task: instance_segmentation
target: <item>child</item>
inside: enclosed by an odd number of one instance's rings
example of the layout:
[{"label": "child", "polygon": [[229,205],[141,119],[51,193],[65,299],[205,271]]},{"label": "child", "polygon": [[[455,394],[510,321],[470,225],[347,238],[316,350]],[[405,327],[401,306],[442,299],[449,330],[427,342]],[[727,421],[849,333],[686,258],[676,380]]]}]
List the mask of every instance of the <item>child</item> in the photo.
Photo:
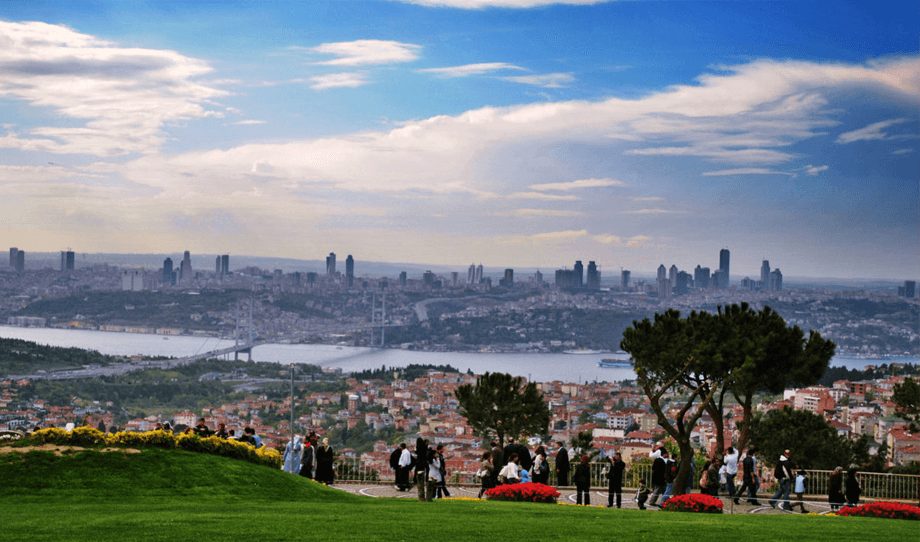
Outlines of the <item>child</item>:
[{"label": "child", "polygon": [[528,470],[523,470],[523,468],[520,472],[521,478],[521,483],[528,483],[532,481],[531,478],[530,474]]},{"label": "child", "polygon": [[796,496],[796,502],[791,507],[799,506],[803,514],[809,512],[805,509],[803,497],[805,490],[807,479],[805,470],[799,469],[795,478],[794,487],[794,492]]},{"label": "child", "polygon": [[651,492],[647,487],[644,482],[640,481],[640,483],[636,498],[637,503],[640,510],[646,510],[645,504]]}]

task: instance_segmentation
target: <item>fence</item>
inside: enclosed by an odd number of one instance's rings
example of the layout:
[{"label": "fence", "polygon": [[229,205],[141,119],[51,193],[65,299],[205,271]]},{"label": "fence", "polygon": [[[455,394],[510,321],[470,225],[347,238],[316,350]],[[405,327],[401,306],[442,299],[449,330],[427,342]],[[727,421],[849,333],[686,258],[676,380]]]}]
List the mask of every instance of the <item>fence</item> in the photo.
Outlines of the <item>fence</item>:
[{"label": "fence", "polygon": [[[860,472],[859,477],[862,487],[862,499],[871,500],[898,500],[912,501],[920,499],[920,476],[880,473]],[[363,463],[360,458],[342,458],[336,462],[335,469],[337,481],[390,484],[394,482],[394,475],[388,467],[382,472]],[[624,475],[623,488],[638,488],[640,480],[647,485],[651,485],[651,464],[636,464],[627,467]],[[831,471],[811,470],[806,471],[808,480],[805,494],[826,496]],[[591,463],[591,487],[606,487],[608,483],[606,477],[607,462]],[[473,472],[449,472],[449,483],[479,485],[480,481]],[[702,471],[702,466],[698,464],[691,480],[691,486],[696,490]],[[556,486],[558,482],[554,464],[550,461],[550,470],[549,485]],[[760,489],[760,493],[772,493],[775,489],[775,484],[763,485]],[[736,487],[741,484],[740,475],[736,479]]]}]

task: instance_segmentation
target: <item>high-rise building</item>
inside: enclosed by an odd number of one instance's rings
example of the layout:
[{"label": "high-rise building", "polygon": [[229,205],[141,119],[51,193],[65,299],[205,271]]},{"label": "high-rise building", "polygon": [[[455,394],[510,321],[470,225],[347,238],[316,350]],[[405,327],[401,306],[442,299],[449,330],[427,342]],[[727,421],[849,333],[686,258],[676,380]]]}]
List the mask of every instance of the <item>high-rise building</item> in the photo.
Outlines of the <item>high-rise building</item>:
[{"label": "high-rise building", "polygon": [[326,274],[331,275],[336,274],[336,256],[334,252],[330,252],[329,256],[327,256],[326,261]]},{"label": "high-rise building", "polygon": [[911,299],[915,297],[916,293],[916,282],[909,280],[905,280],[903,286],[898,286],[898,295],[907,298]]},{"label": "high-rise building", "polygon": [[782,290],[782,286],[783,278],[782,274],[779,268],[777,268],[770,273],[769,288],[771,290],[777,291]]},{"label": "high-rise building", "polygon": [[597,264],[593,261],[589,261],[587,271],[586,284],[587,288],[596,290],[600,289],[600,285],[601,275],[597,268]]},{"label": "high-rise building", "polygon": [[455,287],[454,288],[458,287],[459,283],[459,272],[451,272],[451,287]]},{"label": "high-rise building", "polygon": [[229,274],[229,254],[221,255],[221,274],[225,276]]},{"label": "high-rise building", "polygon": [[221,277],[221,258],[218,254],[218,256],[216,256],[215,269],[215,274],[218,279]]},{"label": "high-rise building", "polygon": [[573,287],[582,287],[584,284],[584,270],[583,265],[581,260],[577,260],[573,267],[574,276],[574,280]]},{"label": "high-rise building", "polygon": [[431,287],[436,279],[436,274],[429,270],[428,270],[422,275],[423,282],[426,286]]},{"label": "high-rise building", "polygon": [[162,283],[168,285],[174,285],[176,282],[176,278],[175,273],[173,270],[173,262],[171,258],[167,257],[164,261],[162,272]]},{"label": "high-rise building", "polygon": [[190,258],[190,251],[185,251],[179,270],[179,282],[190,282],[193,278],[193,273],[192,266]]},{"label": "high-rise building", "polygon": [[346,258],[345,264],[346,266],[346,273],[345,271],[347,287],[353,286],[354,278],[354,260],[353,256],[349,254]]},{"label": "high-rise building", "polygon": [[478,284],[483,282],[484,276],[484,268],[482,264],[479,264],[475,270],[474,283]]},{"label": "high-rise building", "polygon": [[722,273],[718,287],[723,288],[728,288],[730,284],[730,253],[728,249],[721,249],[719,259],[719,271]]},{"label": "high-rise building", "polygon": [[668,271],[668,280],[670,281],[672,290],[676,287],[677,281],[677,276],[679,271],[676,265],[672,265]]},{"label": "high-rise building", "polygon": [[13,266],[17,272],[24,272],[25,264],[25,251],[21,250],[17,250],[15,255],[16,259]]},{"label": "high-rise building", "polygon": [[10,257],[9,264],[10,267],[15,269],[17,264],[18,254],[18,248],[12,246],[9,250]]},{"label": "high-rise building", "polygon": [[671,284],[667,275],[668,271],[662,263],[657,270],[657,294],[660,299],[667,299],[671,297]]},{"label": "high-rise building", "polygon": [[702,267],[699,264],[694,271],[694,284],[696,289],[708,288],[710,285],[710,269],[707,267]]},{"label": "high-rise building", "polygon": [[61,271],[74,270],[75,261],[74,252],[72,251],[61,251]]},{"label": "high-rise building", "polygon": [[405,287],[407,284],[407,273],[406,271],[402,271],[399,275],[398,279],[399,285]]},{"label": "high-rise building", "polygon": [[621,270],[621,287],[625,290],[629,288],[630,279],[631,273],[629,270]]},{"label": "high-rise building", "polygon": [[534,275],[534,281],[538,284],[542,284],[543,282],[543,274],[538,270],[537,270]]},{"label": "high-rise building", "polygon": [[514,273],[513,269],[505,269],[503,278],[500,280],[499,285],[505,287],[509,287],[509,288],[514,286]]},{"label": "high-rise building", "polygon": [[680,295],[688,293],[688,292],[693,285],[693,279],[691,275],[684,271],[679,271],[676,275],[676,280],[673,289],[673,293],[676,295]]},{"label": "high-rise building", "polygon": [[144,291],[144,272],[140,270],[126,270],[122,272],[122,291]]},{"label": "high-rise building", "polygon": [[768,260],[763,260],[762,263],[760,275],[761,288],[765,290],[771,290],[770,283],[770,276],[771,270],[770,265]]}]

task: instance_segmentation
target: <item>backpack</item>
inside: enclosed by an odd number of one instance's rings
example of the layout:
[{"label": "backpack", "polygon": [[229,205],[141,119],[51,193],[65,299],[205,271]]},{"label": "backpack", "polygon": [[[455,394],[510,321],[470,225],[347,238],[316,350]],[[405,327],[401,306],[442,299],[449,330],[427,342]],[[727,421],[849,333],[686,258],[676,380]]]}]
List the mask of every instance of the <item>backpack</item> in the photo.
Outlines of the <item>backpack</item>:
[{"label": "backpack", "polygon": [[780,461],[775,468],[774,473],[774,478],[779,480],[787,477],[784,470],[784,461]]}]

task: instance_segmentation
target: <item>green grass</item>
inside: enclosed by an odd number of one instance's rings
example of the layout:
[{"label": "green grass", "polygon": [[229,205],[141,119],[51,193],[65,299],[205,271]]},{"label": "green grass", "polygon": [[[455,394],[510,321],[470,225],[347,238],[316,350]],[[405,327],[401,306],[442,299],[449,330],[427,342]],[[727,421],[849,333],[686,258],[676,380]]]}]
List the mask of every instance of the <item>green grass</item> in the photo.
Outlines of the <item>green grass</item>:
[{"label": "green grass", "polygon": [[857,518],[772,515],[712,515],[483,501],[444,501],[424,504],[412,499],[374,499],[352,495],[270,468],[227,458],[173,450],[151,449],[138,454],[85,452],[56,457],[46,452],[14,453],[0,457],[0,541],[209,541],[242,540],[265,541],[339,540],[384,541],[524,540],[531,542],[546,540],[599,541],[726,540],[762,541],[854,540],[893,541],[916,540],[916,522]]}]

